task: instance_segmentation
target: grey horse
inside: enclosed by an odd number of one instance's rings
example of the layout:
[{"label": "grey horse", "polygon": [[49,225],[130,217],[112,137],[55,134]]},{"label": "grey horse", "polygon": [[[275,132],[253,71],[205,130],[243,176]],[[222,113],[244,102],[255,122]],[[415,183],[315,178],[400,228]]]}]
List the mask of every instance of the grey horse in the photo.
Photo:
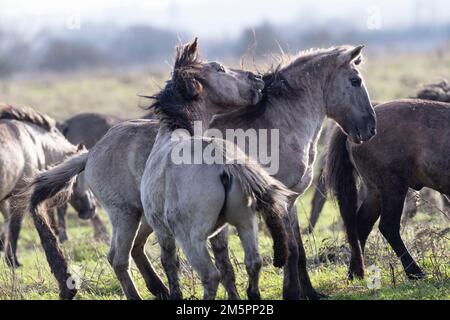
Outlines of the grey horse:
[{"label": "grey horse", "polygon": [[[36,174],[60,162],[70,156],[85,151],[70,143],[65,138],[55,126],[54,120],[28,107],[19,107],[1,103],[0,108],[0,180],[0,208],[6,219],[6,231],[4,237],[4,247],[6,251],[7,262],[14,267],[21,266],[16,256],[17,242],[23,214],[25,208],[21,204],[20,196],[25,187]],[[32,215],[44,246],[47,238],[53,235],[42,215]],[[70,297],[72,293],[65,285],[60,288],[62,298]],[[49,252],[48,259],[52,261],[54,252]]]},{"label": "grey horse", "polygon": [[[88,149],[92,148],[107,132],[110,128],[119,123],[129,119],[107,114],[86,112],[78,114],[68,119],[63,122],[57,123],[57,127],[72,144],[83,144]],[[74,191],[69,201],[70,205],[82,216],[87,209],[82,198],[84,194],[86,186],[83,172],[77,178],[74,184]],[[57,223],[55,217],[51,223],[57,225],[58,236],[61,242],[67,241],[68,237],[66,227],[66,220],[68,204],[66,203],[57,208]],[[106,228],[97,214],[90,219],[94,230],[94,239],[101,240],[107,240],[109,237]],[[153,112],[148,112],[141,119],[150,119],[154,118]]]},{"label": "grey horse", "polygon": [[[128,298],[139,298],[128,268],[130,253],[143,276],[149,290],[159,298],[168,297],[168,291],[154,271],[144,251],[144,246],[152,230],[144,220],[140,223],[142,216],[143,210],[140,198],[140,182],[147,158],[153,145],[159,125],[158,121],[140,120],[135,120],[119,124],[111,129],[90,151],[88,155],[74,158],[40,176],[34,183],[34,190],[31,200],[32,210],[37,210],[39,203],[65,190],[79,173],[83,171],[90,187],[101,204],[109,214],[113,229],[117,229],[116,234],[130,234],[130,238],[113,236],[109,259]],[[221,260],[226,264],[222,273],[226,282],[233,285],[230,297],[235,299],[239,297],[234,284],[234,273],[229,259],[226,241],[217,241],[223,233],[211,239],[214,251],[218,255],[216,261],[220,264]],[[251,83],[255,82],[255,75],[245,71],[233,70],[233,76],[226,81],[242,81]],[[217,68],[210,68],[211,75],[214,79],[215,73],[221,77],[223,67],[217,63],[209,63]],[[255,99],[259,99],[261,95],[260,90],[256,88],[252,91]],[[57,242],[48,242],[55,251],[58,247]],[[228,88],[228,84],[224,81],[223,88]],[[57,268],[62,264],[55,264],[53,268]],[[118,152],[118,148],[122,148],[123,152]],[[233,277],[230,282],[226,280]],[[67,280],[57,279],[62,282]],[[51,184],[53,188],[47,188]]]}]

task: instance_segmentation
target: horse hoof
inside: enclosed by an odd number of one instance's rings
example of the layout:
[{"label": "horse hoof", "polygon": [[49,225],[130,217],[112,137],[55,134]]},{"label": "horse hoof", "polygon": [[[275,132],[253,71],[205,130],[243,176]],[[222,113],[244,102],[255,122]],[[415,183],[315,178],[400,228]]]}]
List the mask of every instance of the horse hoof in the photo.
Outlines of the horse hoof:
[{"label": "horse hoof", "polygon": [[16,259],[11,258],[7,258],[6,261],[8,266],[13,269],[16,269],[22,266],[22,264]]},{"label": "horse hoof", "polygon": [[352,270],[350,269],[348,272],[348,279],[349,281],[353,281],[355,279],[364,279],[364,270],[358,270],[360,271]]},{"label": "horse hoof", "polygon": [[230,295],[228,296],[228,300],[231,301],[237,301],[241,300],[241,299],[238,293],[234,293],[236,294]]},{"label": "horse hoof", "polygon": [[156,295],[156,300],[168,300],[170,298],[169,291],[164,287],[165,288],[161,288],[157,290],[156,289],[155,297]]},{"label": "horse hoof", "polygon": [[419,271],[413,272],[407,272],[406,274],[409,280],[421,280],[427,275],[424,273],[419,269]]},{"label": "horse hoof", "polygon": [[59,296],[61,300],[72,300],[75,296],[77,293],[77,289],[63,289],[65,290],[61,290]]},{"label": "horse hoof", "polygon": [[261,297],[259,292],[252,292],[248,290],[247,291],[247,295],[249,300],[261,300]]}]

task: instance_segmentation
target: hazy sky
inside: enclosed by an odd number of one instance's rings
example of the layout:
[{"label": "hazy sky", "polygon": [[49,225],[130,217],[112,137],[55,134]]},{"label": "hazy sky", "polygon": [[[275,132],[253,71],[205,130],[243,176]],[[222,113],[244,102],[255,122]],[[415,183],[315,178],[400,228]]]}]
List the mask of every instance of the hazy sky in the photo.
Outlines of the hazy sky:
[{"label": "hazy sky", "polygon": [[178,31],[184,30],[201,36],[212,37],[234,35],[244,27],[252,27],[264,21],[268,21],[277,24],[295,24],[308,26],[312,23],[331,23],[331,21],[343,21],[365,29],[368,16],[375,10],[379,12],[381,27],[410,26],[418,21],[439,24],[450,22],[450,5],[447,0],[343,0],[339,1],[325,0],[253,0],[148,0],[144,1],[90,0],[64,1],[52,0],[29,1],[16,0],[0,0],[0,27],[11,25],[22,31],[34,31],[44,26],[65,29],[70,21],[78,21],[83,29],[83,24],[108,22],[122,25],[145,23]]}]

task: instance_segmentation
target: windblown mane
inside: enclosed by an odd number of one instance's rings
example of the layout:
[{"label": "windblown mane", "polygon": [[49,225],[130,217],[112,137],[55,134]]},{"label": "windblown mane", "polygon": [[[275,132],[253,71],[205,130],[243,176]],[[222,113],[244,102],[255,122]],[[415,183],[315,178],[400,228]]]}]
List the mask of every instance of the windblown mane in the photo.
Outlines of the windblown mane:
[{"label": "windblown mane", "polygon": [[178,46],[176,50],[176,57],[171,79],[166,82],[165,86],[160,92],[155,95],[146,97],[156,101],[146,109],[153,109],[161,124],[169,128],[168,130],[185,129],[193,135],[192,121],[196,120],[196,111],[195,104],[199,99],[198,92],[199,88],[195,86],[200,84],[194,78],[194,71],[202,68],[203,60],[199,59],[197,44],[197,38],[193,43]]},{"label": "windblown mane", "polygon": [[270,98],[284,99],[288,101],[294,99],[298,99],[303,93],[304,88],[293,88],[283,75],[285,71],[293,67],[297,67],[303,65],[303,71],[299,78],[309,76],[308,74],[312,69],[317,67],[315,62],[319,59],[339,54],[349,48],[348,46],[339,46],[326,49],[312,49],[300,52],[296,55],[283,54],[278,57],[279,63],[271,67],[269,71],[262,75],[265,85],[263,92],[263,97],[259,103],[253,106],[246,107],[227,113],[215,115],[210,123],[211,127],[220,128],[222,124],[228,123],[232,123],[236,126],[241,127],[249,126],[254,120],[262,116],[270,105]]},{"label": "windblown mane", "polygon": [[12,120],[16,120],[30,123],[38,126],[45,129],[45,130],[50,131],[54,128],[56,123],[54,119],[42,114],[35,110],[29,107],[21,106],[14,106],[4,103],[0,103],[0,120],[5,119]]}]

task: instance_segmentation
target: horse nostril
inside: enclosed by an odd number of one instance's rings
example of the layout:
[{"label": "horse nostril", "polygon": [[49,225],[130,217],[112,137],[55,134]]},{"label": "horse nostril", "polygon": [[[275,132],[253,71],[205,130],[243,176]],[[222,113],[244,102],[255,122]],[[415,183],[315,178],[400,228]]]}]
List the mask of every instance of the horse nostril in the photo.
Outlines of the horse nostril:
[{"label": "horse nostril", "polygon": [[376,127],[373,127],[370,131],[371,135],[374,136],[375,136],[377,132]]}]

